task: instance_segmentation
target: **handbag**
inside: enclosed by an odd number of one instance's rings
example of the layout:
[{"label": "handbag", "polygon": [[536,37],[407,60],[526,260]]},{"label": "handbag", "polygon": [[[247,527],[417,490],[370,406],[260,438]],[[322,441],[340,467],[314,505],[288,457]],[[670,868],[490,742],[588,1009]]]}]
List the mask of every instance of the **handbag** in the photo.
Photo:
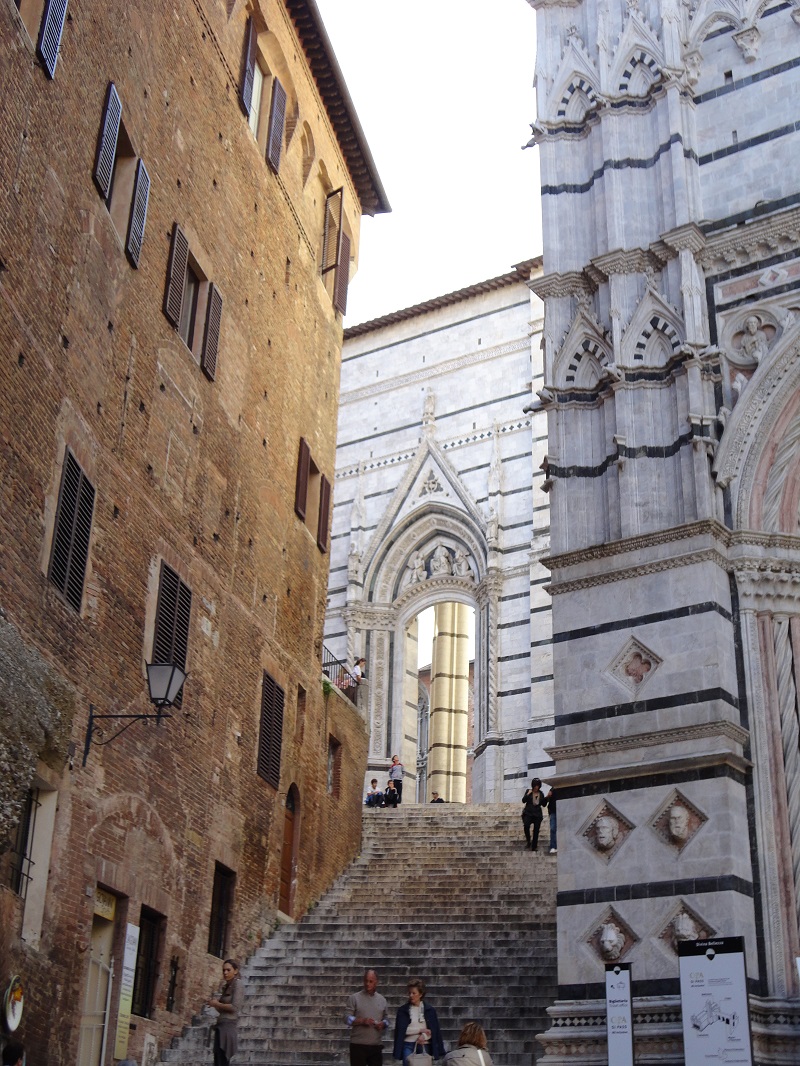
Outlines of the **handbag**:
[{"label": "handbag", "polygon": [[424,1044],[422,1052],[418,1051],[420,1044],[416,1043],[413,1053],[408,1056],[407,1061],[408,1066],[433,1066],[433,1058],[424,1049]]}]

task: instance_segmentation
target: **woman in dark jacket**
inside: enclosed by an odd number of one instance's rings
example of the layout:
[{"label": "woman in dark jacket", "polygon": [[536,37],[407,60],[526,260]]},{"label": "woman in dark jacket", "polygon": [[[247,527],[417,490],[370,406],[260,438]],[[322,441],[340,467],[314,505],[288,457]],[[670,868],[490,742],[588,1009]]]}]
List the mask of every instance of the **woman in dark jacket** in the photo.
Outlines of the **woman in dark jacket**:
[{"label": "woman in dark jacket", "polygon": [[[531,787],[524,793],[522,801],[524,805],[522,815],[523,825],[527,844],[533,851],[537,851],[539,834],[543,817],[543,811],[548,802],[541,790],[541,780],[535,777],[531,782]],[[533,825],[533,840],[531,844],[531,825]]]},{"label": "woman in dark jacket", "polygon": [[420,978],[411,978],[408,983],[408,1002],[399,1008],[396,1015],[393,1056],[405,1064],[409,1055],[413,1053],[418,1044],[434,1059],[438,1059],[446,1054],[435,1008],[422,1001],[427,987]]}]

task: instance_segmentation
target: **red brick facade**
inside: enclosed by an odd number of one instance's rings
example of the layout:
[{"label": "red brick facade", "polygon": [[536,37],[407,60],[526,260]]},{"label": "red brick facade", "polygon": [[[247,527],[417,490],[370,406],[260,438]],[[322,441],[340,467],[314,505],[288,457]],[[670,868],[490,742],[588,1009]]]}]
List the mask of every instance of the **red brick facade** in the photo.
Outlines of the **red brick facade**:
[{"label": "red brick facade", "polygon": [[[225,953],[245,958],[277,920],[287,795],[297,797],[291,909],[298,916],[329,884],[358,849],[367,736],[362,718],[338,693],[323,699],[320,654],[329,556],[318,547],[314,490],[305,522],[294,511],[299,440],[307,440],[317,477],[333,479],[342,322],[332,302],[348,264],[321,276],[326,196],[343,187],[342,225],[356,257],[360,214],[388,209],[359,130],[347,140],[348,104],[335,111],[336,78],[326,76],[326,51],[311,48],[317,16],[298,1],[178,0],[173,5],[69,3],[52,80],[35,52],[40,5],[0,0],[0,340],[0,761],[0,837],[6,853],[0,860],[0,985],[19,972],[27,989],[22,1033],[30,1060],[60,1066],[98,1060],[79,1046],[99,887],[115,897],[112,995],[106,1063],[113,1058],[126,924],[139,925],[143,907],[159,921],[152,1011],[131,1019],[128,1054],[140,1061],[145,1035],[164,1046],[219,980],[219,960],[207,952],[215,863],[236,875]],[[105,721],[81,767],[90,702],[98,713],[150,713],[144,665],[151,657],[162,562],[191,590],[184,699],[166,723],[139,722],[102,747],[124,722]],[[95,492],[79,612],[49,576],[62,471],[68,448]],[[49,870],[35,869],[36,892],[45,891],[39,935],[26,933],[23,900],[8,884],[20,806],[32,784],[50,795],[54,824]],[[185,235],[200,294],[191,350],[162,310],[175,223]],[[256,773],[264,671],[285,693],[278,790]],[[92,177],[109,81],[123,105],[115,175],[108,207]],[[254,138],[239,100],[248,25],[263,78],[262,117]],[[151,182],[138,268],[126,252],[134,173],[141,158]],[[265,160],[270,98],[277,78],[287,97],[279,171]],[[216,367],[205,366],[204,309],[214,285],[222,300]],[[339,795],[328,792],[329,736],[342,744]],[[298,686],[306,693],[303,722],[297,722]]]}]

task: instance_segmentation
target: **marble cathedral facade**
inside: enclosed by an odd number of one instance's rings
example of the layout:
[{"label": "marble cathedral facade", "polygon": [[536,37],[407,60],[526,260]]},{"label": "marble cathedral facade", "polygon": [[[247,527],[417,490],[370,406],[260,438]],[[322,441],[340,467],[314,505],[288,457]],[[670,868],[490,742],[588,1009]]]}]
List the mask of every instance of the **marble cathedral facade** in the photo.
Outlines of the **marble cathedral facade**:
[{"label": "marble cathedral facade", "polygon": [[[407,770],[403,797],[414,800],[419,776],[423,802],[435,788],[447,800],[464,801],[469,773],[473,802],[518,801],[532,769],[544,775],[553,765],[545,749],[553,740],[549,575],[541,561],[548,547],[549,506],[539,458],[546,448],[547,415],[529,410],[533,393],[542,387],[542,302],[528,286],[542,272],[539,259],[520,264],[507,274],[347,330],[343,356],[325,645],[342,658],[366,657],[369,683],[365,709],[371,730],[367,775],[384,781],[391,754],[398,753]],[[419,689],[416,616],[432,605],[437,629],[430,696]],[[467,612],[475,610],[474,731],[467,737]]]},{"label": "marble cathedral facade", "polygon": [[548,1063],[605,1062],[604,963],[617,960],[632,963],[638,1061],[683,1063],[676,945],[681,939],[741,934],[745,942],[756,1063],[800,1062],[800,1006],[798,980],[800,893],[800,757],[797,684],[800,661],[800,26],[800,3],[757,0],[529,0],[537,15],[537,115],[532,138],[540,153],[544,233],[543,275],[531,283],[544,302],[544,384],[536,400],[549,425],[545,472],[549,491],[555,740],[551,750],[560,787],[558,893],[559,1000],[551,1010],[552,1028],[540,1038]]}]

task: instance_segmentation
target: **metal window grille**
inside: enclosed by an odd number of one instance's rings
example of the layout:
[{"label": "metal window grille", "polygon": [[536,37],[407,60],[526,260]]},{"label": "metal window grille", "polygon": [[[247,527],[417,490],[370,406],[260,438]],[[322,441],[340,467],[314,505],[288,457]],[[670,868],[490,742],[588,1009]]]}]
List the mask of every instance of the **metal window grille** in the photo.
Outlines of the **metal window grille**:
[{"label": "metal window grille", "polygon": [[132,1012],[141,1017],[151,1017],[154,1006],[158,977],[159,953],[163,920],[161,915],[142,907],[140,918],[140,930],[135,973],[132,1008]]},{"label": "metal window grille", "polygon": [[24,899],[26,898],[28,887],[32,877],[32,871],[34,864],[31,859],[31,853],[35,830],[36,816],[40,805],[38,789],[30,789],[27,795],[25,805],[17,829],[14,847],[11,854],[11,863],[9,883],[13,891]]}]

